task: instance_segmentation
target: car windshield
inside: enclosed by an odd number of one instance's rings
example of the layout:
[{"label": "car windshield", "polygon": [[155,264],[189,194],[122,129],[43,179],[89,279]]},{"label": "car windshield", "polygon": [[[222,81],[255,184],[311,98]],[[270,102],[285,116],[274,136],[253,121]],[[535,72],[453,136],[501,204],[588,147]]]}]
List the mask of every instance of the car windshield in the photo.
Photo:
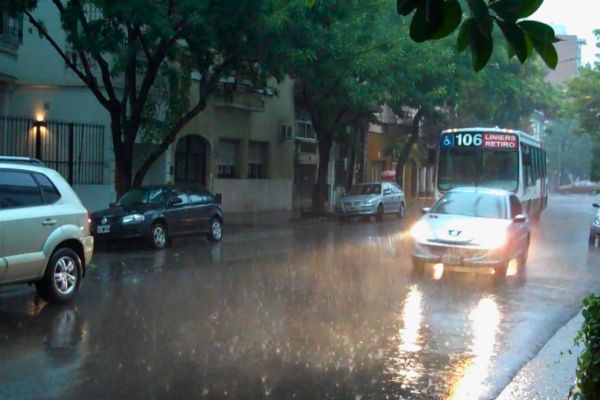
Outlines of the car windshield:
[{"label": "car windshield", "polygon": [[506,218],[506,202],[503,196],[488,194],[464,192],[449,192],[440,199],[433,207],[431,212],[437,214],[442,214],[459,215],[473,217],[501,219]]},{"label": "car windshield", "polygon": [[439,189],[446,190],[462,186],[481,186],[512,191],[516,191],[518,187],[518,151],[508,151],[486,150],[470,148],[442,148],[440,152],[438,182]]},{"label": "car windshield", "polygon": [[138,189],[134,189],[127,192],[121,197],[117,203],[117,205],[123,206],[139,204],[157,204],[162,202],[165,200],[164,191],[159,188],[149,189],[143,188]]},{"label": "car windshield", "polygon": [[361,185],[356,185],[352,187],[348,194],[349,195],[360,195],[377,194],[381,194],[381,184],[363,184]]}]

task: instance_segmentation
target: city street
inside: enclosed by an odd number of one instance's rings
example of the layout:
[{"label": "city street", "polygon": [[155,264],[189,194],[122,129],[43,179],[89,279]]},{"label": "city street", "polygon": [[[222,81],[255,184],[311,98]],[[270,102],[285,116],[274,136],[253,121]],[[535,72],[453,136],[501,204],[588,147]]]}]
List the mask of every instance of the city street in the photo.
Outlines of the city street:
[{"label": "city street", "polygon": [[588,235],[594,197],[585,195],[553,195],[539,225],[534,227],[526,276],[522,279],[513,276],[498,285],[491,276],[446,272],[440,280],[412,276],[407,232],[416,216],[415,211],[404,221],[388,215],[382,223],[357,221],[342,223],[333,220],[292,224],[256,233],[250,230],[231,233],[226,228],[224,242],[212,245],[204,238],[177,239],[170,249],[156,252],[135,243],[97,252],[78,296],[70,306],[51,306],[37,299],[33,288],[20,286],[0,288],[0,399],[77,399],[142,398],[161,399],[224,398],[370,399],[381,398],[428,399],[494,399],[526,362],[532,358],[552,334],[578,312],[584,296],[600,289],[600,249],[588,250]]}]

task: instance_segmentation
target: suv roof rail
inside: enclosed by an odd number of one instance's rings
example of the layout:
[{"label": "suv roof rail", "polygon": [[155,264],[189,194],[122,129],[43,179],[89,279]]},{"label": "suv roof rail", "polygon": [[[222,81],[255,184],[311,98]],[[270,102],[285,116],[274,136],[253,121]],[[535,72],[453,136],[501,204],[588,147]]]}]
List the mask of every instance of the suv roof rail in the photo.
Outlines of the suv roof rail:
[{"label": "suv roof rail", "polygon": [[36,158],[29,157],[9,156],[0,156],[0,163],[10,163],[29,164],[41,166],[46,166],[42,161]]}]

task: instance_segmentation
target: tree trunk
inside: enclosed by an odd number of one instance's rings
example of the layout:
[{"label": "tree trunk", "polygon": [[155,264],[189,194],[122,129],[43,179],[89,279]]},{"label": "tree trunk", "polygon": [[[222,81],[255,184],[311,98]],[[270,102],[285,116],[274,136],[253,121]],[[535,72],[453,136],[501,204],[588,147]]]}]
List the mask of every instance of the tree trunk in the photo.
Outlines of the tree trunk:
[{"label": "tree trunk", "polygon": [[318,135],[319,160],[317,178],[317,182],[313,196],[313,211],[317,213],[325,213],[325,204],[328,199],[327,181],[332,143],[331,135],[319,134]]},{"label": "tree trunk", "polygon": [[117,198],[119,198],[132,187],[133,157],[133,147],[125,143],[121,143],[114,146],[115,160],[115,187],[117,194]]},{"label": "tree trunk", "polygon": [[404,167],[409,157],[411,152],[414,145],[418,140],[419,137],[420,123],[423,113],[424,112],[420,109],[415,115],[412,122],[411,133],[408,140],[405,144],[401,152],[396,165],[396,181],[400,187],[404,188],[403,183],[403,177]]}]

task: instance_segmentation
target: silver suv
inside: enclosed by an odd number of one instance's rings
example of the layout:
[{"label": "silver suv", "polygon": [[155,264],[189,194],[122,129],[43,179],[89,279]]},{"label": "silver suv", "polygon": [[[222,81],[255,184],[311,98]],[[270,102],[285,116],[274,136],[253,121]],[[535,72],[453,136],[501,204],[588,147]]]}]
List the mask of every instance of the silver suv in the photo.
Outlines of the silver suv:
[{"label": "silver suv", "polygon": [[78,290],[92,256],[94,242],[89,230],[89,214],[73,190],[57,171],[44,167],[0,161],[0,284],[17,283],[34,283],[41,298],[50,302],[66,302],[72,300]]}]

